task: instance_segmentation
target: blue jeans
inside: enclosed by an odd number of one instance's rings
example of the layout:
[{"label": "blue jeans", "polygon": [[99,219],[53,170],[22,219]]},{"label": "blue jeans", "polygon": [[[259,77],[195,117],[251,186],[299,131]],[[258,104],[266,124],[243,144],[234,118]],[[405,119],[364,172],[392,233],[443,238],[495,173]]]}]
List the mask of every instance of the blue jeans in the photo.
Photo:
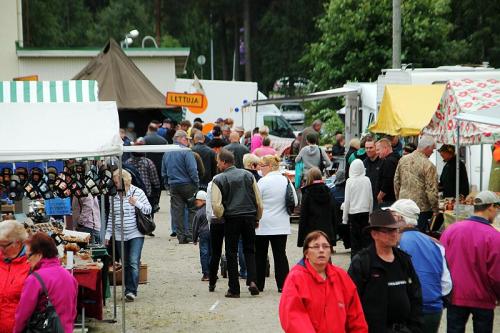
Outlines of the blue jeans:
[{"label": "blue jeans", "polygon": [[209,276],[209,268],[211,253],[210,235],[210,231],[208,231],[210,230],[204,231],[199,234],[199,241],[200,261],[202,269],[202,274],[205,276]]},{"label": "blue jeans", "polygon": [[122,264],[125,269],[125,294],[131,293],[137,296],[137,292],[139,280],[139,274],[141,254],[144,242],[144,237],[137,237],[124,242],[125,254],[126,255],[122,256],[121,251],[121,242],[116,240],[116,249],[122,259]]},{"label": "blue jeans", "polygon": [[243,278],[247,278],[247,271],[245,259],[243,249],[243,242],[241,236],[238,243],[238,259],[240,268],[239,275]]},{"label": "blue jeans", "polygon": [[490,310],[477,308],[464,307],[460,306],[450,305],[447,309],[447,333],[461,333],[465,332],[465,328],[470,314],[472,314],[473,325],[473,329],[474,333],[489,333],[493,332],[494,310]]}]

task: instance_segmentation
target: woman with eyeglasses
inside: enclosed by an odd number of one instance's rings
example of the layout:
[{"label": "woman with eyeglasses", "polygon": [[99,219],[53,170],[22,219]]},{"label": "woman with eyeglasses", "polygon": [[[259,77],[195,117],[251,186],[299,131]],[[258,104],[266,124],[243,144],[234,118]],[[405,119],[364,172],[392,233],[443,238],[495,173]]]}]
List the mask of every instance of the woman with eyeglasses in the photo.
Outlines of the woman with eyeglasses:
[{"label": "woman with eyeglasses", "polygon": [[24,332],[29,324],[32,317],[35,313],[39,313],[45,311],[46,305],[46,299],[42,285],[34,273],[38,274],[38,276],[43,282],[47,291],[48,298],[53,305],[58,316],[62,327],[66,333],[73,332],[74,323],[77,313],[77,306],[78,284],[76,280],[61,264],[58,255],[58,251],[54,240],[49,236],[42,232],[38,232],[25,241],[28,261],[31,267],[32,273],[26,278],[19,303],[15,316],[15,324],[13,332],[18,333]]},{"label": "woman with eyeglasses", "polygon": [[329,237],[323,231],[313,231],[306,236],[303,247],[303,258],[289,273],[285,283],[279,306],[279,313],[281,325],[285,332],[289,333],[296,332],[309,332],[324,333],[328,332],[365,333],[369,331],[364,316],[360,300],[354,283],[345,271],[331,263],[332,247]]},{"label": "woman with eyeglasses", "polygon": [[287,236],[291,234],[290,223],[290,218],[287,212],[286,205],[286,195],[288,179],[279,172],[280,157],[273,155],[268,155],[261,158],[260,162],[260,166],[263,176],[258,182],[258,186],[261,193],[263,205],[263,215],[256,230],[255,245],[256,269],[257,279],[256,284],[260,291],[263,291],[265,285],[266,267],[269,244],[270,242],[273,254],[275,271],[275,278],[278,292],[282,291],[284,282],[289,270],[286,248]]},{"label": "woman with eyeglasses", "polygon": [[24,242],[27,236],[24,226],[16,221],[6,221],[0,223],[0,317],[0,333],[10,333],[13,331],[15,314],[20,298],[24,282],[29,272],[30,266],[27,260]]}]

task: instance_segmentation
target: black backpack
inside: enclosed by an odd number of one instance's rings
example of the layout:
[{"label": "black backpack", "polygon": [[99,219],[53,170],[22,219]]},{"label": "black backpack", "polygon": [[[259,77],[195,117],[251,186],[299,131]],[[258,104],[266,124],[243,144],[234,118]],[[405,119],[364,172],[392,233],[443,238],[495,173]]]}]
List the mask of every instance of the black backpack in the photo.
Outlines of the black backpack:
[{"label": "black backpack", "polygon": [[39,282],[42,287],[43,295],[46,299],[45,308],[45,312],[39,312],[35,311],[31,317],[24,333],[65,333],[59,317],[52,302],[50,301],[46,287],[42,279],[38,273],[32,271],[32,273]]}]

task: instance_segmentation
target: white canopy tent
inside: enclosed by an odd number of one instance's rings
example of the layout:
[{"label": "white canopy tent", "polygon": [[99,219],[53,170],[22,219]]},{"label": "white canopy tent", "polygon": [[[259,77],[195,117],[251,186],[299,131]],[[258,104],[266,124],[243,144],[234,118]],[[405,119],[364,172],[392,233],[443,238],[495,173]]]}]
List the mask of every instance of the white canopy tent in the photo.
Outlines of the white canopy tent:
[{"label": "white canopy tent", "polygon": [[26,104],[21,103],[1,104],[0,111],[3,119],[0,123],[0,140],[2,144],[0,150],[0,162],[36,161],[47,160],[61,160],[73,158],[115,156],[122,155],[122,141],[119,135],[119,122],[116,102],[99,102],[81,103],[54,103],[48,104],[44,103]]}]

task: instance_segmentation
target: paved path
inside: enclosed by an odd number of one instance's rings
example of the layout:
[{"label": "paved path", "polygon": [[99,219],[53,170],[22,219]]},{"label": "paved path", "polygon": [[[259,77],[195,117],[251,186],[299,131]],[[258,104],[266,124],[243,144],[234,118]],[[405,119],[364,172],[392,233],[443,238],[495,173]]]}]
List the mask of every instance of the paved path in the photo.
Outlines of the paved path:
[{"label": "paved path", "polygon": [[[278,315],[279,296],[273,276],[273,270],[271,266],[271,277],[266,282],[266,290],[258,296],[252,297],[244,286],[244,280],[240,280],[242,291],[240,299],[225,299],[224,294],[227,289],[227,279],[220,278],[215,293],[208,293],[208,282],[201,282],[201,271],[198,248],[192,244],[179,245],[177,240],[169,237],[170,231],[169,204],[164,194],[161,200],[162,209],[156,218],[157,224],[156,237],[146,239],[143,252],[143,262],[148,264],[148,272],[149,284],[139,286],[138,297],[135,302],[126,304],[126,332],[236,332],[240,333],[249,332],[281,332]],[[296,247],[297,225],[292,225],[292,234],[289,238],[287,251],[290,267],[301,258],[302,250]],[[121,323],[112,324],[91,322],[90,332],[120,332]],[[339,245],[332,261],[337,265],[347,269],[351,256]],[[500,309],[497,308],[496,315],[497,319],[494,331],[500,332]],[[112,301],[108,301],[105,318],[112,318]],[[121,316],[121,307],[118,303],[118,320]],[[445,332],[443,320],[441,332]],[[121,296],[121,288],[116,291]]]}]

